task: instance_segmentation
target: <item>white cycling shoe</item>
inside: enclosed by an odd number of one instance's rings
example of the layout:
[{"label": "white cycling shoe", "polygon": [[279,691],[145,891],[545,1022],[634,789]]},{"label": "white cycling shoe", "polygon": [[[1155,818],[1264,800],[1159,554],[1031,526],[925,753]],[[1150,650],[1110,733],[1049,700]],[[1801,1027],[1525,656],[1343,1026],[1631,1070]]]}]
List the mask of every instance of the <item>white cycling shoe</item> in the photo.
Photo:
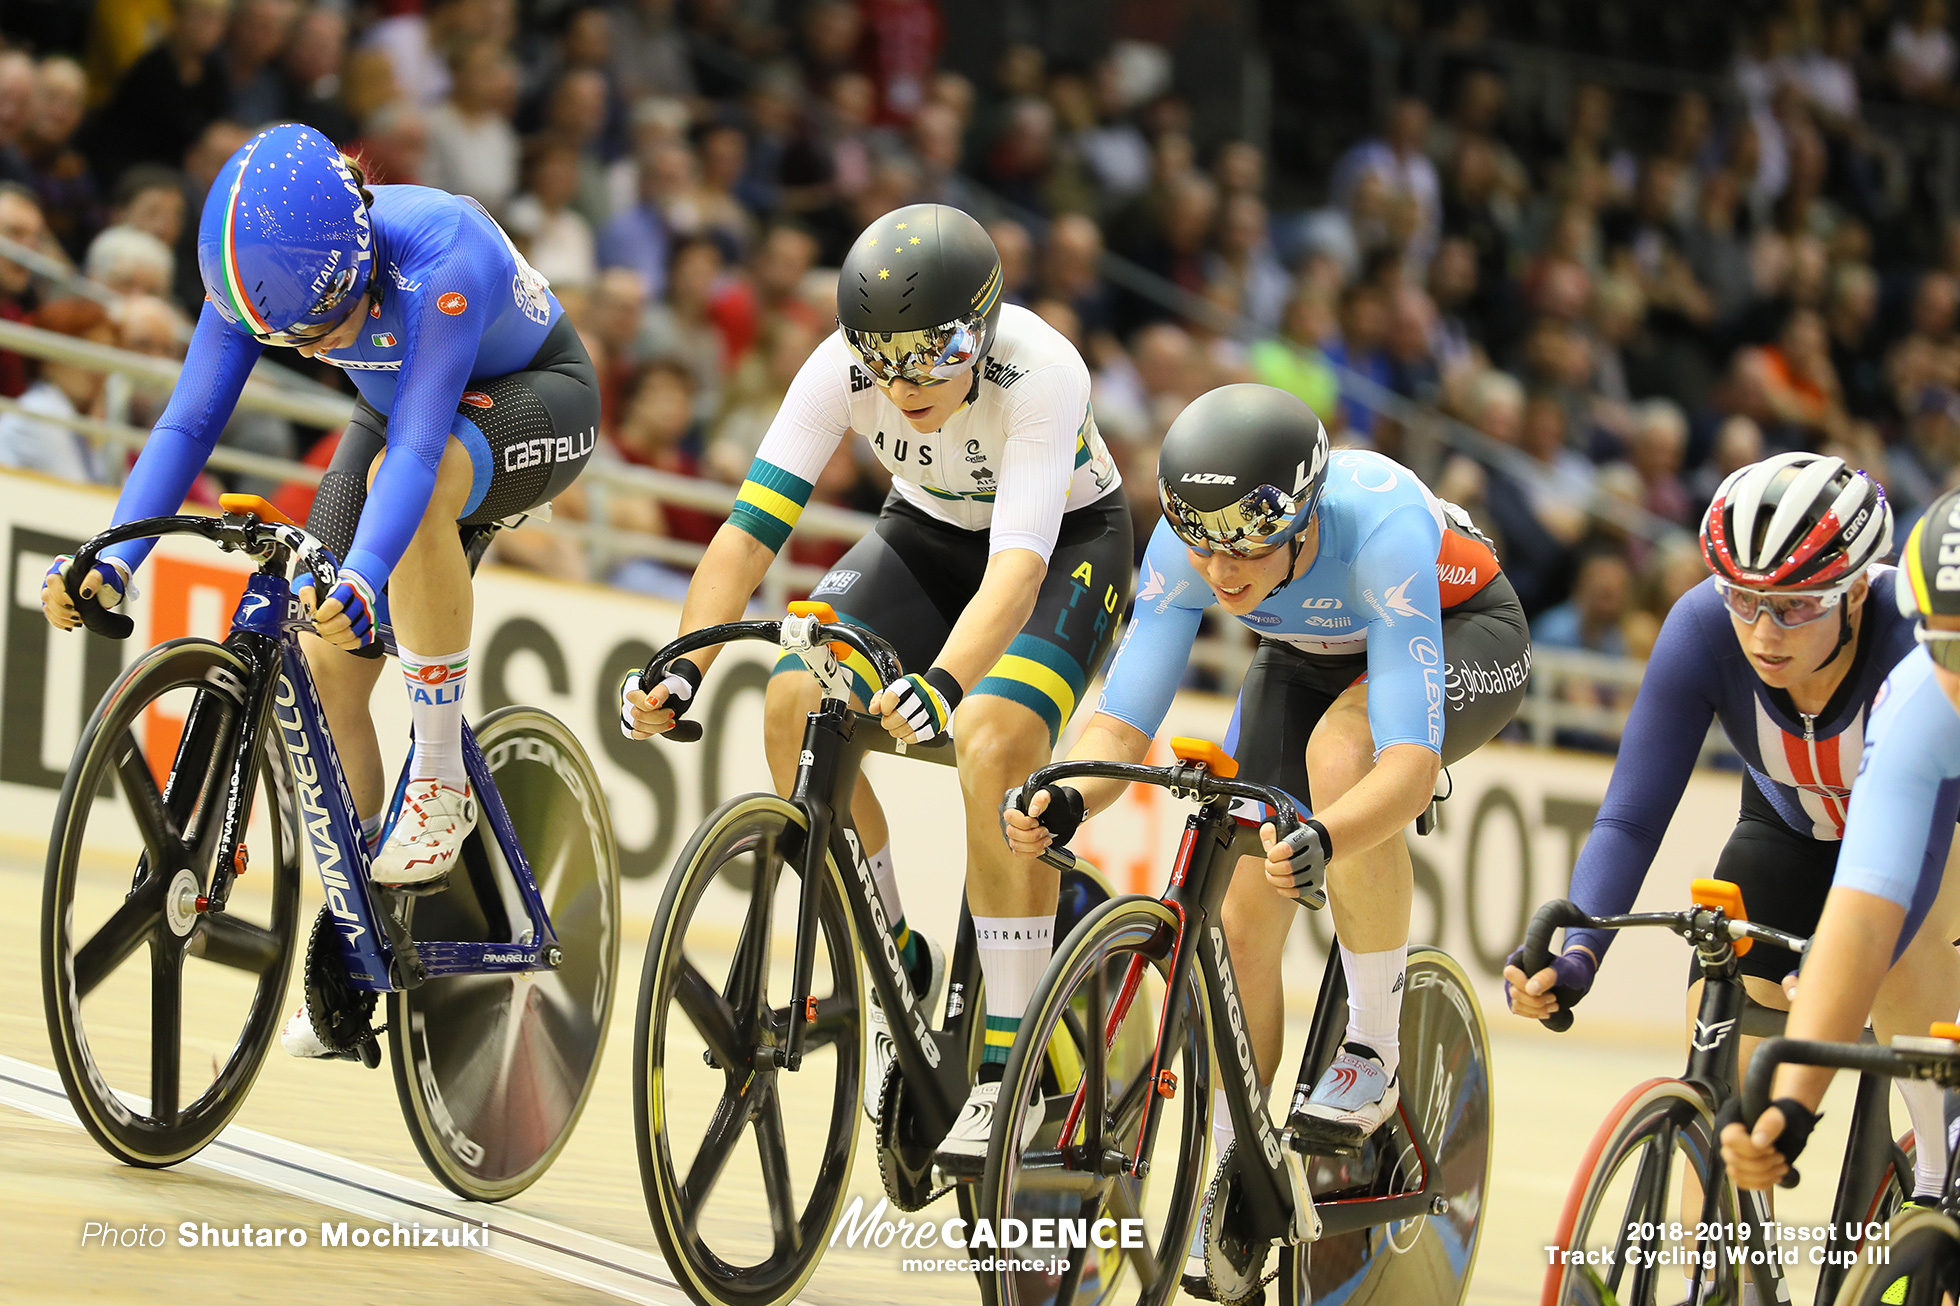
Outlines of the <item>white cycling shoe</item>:
[{"label": "white cycling shoe", "polygon": [[1310,1151],[1323,1148],[1339,1153],[1358,1148],[1395,1110],[1399,1101],[1399,1077],[1387,1070],[1377,1051],[1352,1040],[1344,1045],[1315,1086],[1308,1102],[1289,1122]]},{"label": "white cycling shoe", "polygon": [[[895,1051],[887,1019],[874,991],[869,1004],[865,1070],[862,1097],[863,1108],[868,1119],[875,1125],[878,1121],[884,1084],[890,1067],[895,1060]],[[919,974],[911,975],[915,996],[930,1026],[946,979],[947,963],[943,949],[921,932],[913,929],[912,934],[924,950],[926,959],[926,976],[922,987]]]},{"label": "white cycling shoe", "polygon": [[[934,1161],[949,1176],[960,1178],[978,1178],[984,1170],[1002,1084],[997,1081],[975,1084],[946,1138],[941,1143]],[[1046,1099],[1036,1096],[1024,1121],[1019,1147],[1025,1151],[1046,1121]]]},{"label": "white cycling shoe", "polygon": [[426,888],[443,882],[459,860],[463,843],[478,821],[478,805],[468,785],[459,791],[435,779],[411,780],[404,794],[400,816],[373,862],[369,874],[373,883],[387,888]]},{"label": "white cycling shoe", "polygon": [[286,1053],[295,1057],[318,1059],[333,1059],[336,1054],[321,1041],[302,1001],[299,1007],[283,1028],[281,1034],[281,1046]]}]

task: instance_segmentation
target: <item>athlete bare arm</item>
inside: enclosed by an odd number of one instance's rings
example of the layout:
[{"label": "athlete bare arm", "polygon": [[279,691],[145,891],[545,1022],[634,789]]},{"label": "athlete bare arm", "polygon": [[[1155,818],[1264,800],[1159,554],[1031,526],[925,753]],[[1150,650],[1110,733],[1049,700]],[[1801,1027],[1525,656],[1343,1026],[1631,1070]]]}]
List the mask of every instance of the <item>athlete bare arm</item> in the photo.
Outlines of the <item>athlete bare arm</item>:
[{"label": "athlete bare arm", "polygon": [[[1326,829],[1328,846],[1345,854],[1366,851],[1395,836],[1426,809],[1432,799],[1441,764],[1440,754],[1423,745],[1404,743],[1383,748],[1373,769],[1335,802],[1311,814]],[[1267,875],[1276,887],[1290,891],[1293,885],[1292,851],[1276,842],[1274,826],[1270,822],[1261,828],[1262,841],[1268,852]]]},{"label": "athlete bare arm", "polygon": [[[724,522],[711,541],[697,567],[686,596],[678,634],[685,635],[710,626],[739,620],[776,556],[775,551],[740,526]],[[636,732],[642,736],[664,733],[674,725],[675,713],[662,707],[670,693],[665,684],[653,686],[651,693],[629,689],[624,699],[630,706]],[[705,674],[720,653],[719,645],[693,652],[689,658]]]}]

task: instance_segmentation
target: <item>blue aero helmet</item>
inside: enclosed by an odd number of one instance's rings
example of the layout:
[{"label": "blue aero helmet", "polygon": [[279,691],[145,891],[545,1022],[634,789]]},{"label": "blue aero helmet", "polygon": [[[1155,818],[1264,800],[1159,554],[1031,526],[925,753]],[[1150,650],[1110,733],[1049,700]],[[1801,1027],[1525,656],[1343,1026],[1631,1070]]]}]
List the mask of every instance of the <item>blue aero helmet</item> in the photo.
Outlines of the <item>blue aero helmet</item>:
[{"label": "blue aero helmet", "polygon": [[198,265],[210,302],[227,321],[266,344],[299,344],[327,333],[358,303],[369,282],[374,259],[372,223],[357,179],[336,147],[321,131],[302,124],[282,124],[259,133],[233,154],[220,170],[206,198],[198,234]]}]

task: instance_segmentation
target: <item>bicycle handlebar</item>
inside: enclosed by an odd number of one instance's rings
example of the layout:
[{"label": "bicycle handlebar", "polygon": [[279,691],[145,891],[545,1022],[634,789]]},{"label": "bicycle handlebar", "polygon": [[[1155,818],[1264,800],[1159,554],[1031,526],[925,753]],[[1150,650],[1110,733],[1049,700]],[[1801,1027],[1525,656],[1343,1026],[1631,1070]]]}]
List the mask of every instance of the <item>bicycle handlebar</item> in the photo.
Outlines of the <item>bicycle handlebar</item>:
[{"label": "bicycle handlebar", "polygon": [[1220,796],[1241,798],[1265,804],[1274,810],[1272,819],[1282,840],[1303,821],[1291,798],[1282,791],[1269,786],[1217,776],[1202,765],[1178,764],[1166,767],[1108,761],[1082,760],[1054,762],[1031,773],[1023,789],[1030,796],[1045,786],[1078,777],[1108,778],[1167,787],[1175,793],[1195,796],[1201,803]]},{"label": "bicycle handlebar", "polygon": [[263,520],[252,514],[212,517],[183,514],[140,519],[109,528],[88,540],[77,553],[63,583],[86,629],[112,639],[125,639],[133,632],[133,621],[126,615],[109,611],[93,596],[80,594],[80,583],[93,570],[103,549],[134,539],[190,534],[205,538],[228,550],[239,550],[268,562],[274,550],[282,548],[299,559],[316,578],[316,593],[320,584],[330,589],[337,582],[338,562],[327,547],[300,527]]},{"label": "bicycle handlebar", "polygon": [[1784,1063],[1826,1067],[1905,1078],[1916,1078],[1915,1069],[1930,1058],[1951,1060],[1953,1054],[1906,1053],[1877,1043],[1843,1043],[1776,1037],[1764,1041],[1755,1052],[1743,1086],[1744,1126],[1752,1130],[1760,1115],[1771,1105],[1770,1092],[1775,1070]]},{"label": "bicycle handlebar", "polygon": [[[1586,928],[1607,930],[1659,926],[1685,934],[1696,916],[1716,909],[1699,906],[1672,913],[1634,913],[1595,918],[1565,898],[1545,902],[1534,914],[1526,932],[1521,951],[1520,965],[1528,977],[1554,964],[1549,942],[1554,929]],[[1808,948],[1808,940],[1775,928],[1747,921],[1730,919],[1725,922],[1729,937],[1757,939],[1800,955]],[[1561,999],[1560,1009],[1540,1022],[1555,1032],[1566,1032],[1574,1022],[1569,1003]]]},{"label": "bicycle handlebar", "polygon": [[[641,671],[641,684],[648,692],[664,678],[669,663],[699,649],[745,640],[755,640],[775,644],[780,642],[782,618],[764,620],[747,620],[710,626],[679,637],[656,652]],[[819,625],[816,642],[842,642],[869,660],[884,684],[889,684],[904,676],[896,653],[887,641],[870,630],[842,623]],[[674,744],[697,742],[703,735],[702,723],[682,718],[661,736]]]}]

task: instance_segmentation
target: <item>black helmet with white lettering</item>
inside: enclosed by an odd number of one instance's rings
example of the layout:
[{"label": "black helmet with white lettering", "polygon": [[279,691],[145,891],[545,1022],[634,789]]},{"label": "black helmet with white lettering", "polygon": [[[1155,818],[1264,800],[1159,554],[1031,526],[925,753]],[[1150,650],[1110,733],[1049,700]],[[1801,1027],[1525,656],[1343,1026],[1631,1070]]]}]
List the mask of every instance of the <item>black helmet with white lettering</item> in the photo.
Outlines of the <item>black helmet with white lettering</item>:
[{"label": "black helmet with white lettering", "polygon": [[1960,489],[1940,496],[1929,506],[1909,534],[1900,557],[1900,569],[1904,574],[1896,584],[1895,592],[1900,610],[1909,617],[1921,618],[1925,616],[1960,617],[1960,566],[1947,560],[1960,555]]},{"label": "black helmet with white lettering", "polygon": [[1220,551],[1240,557],[1260,556],[1298,537],[1310,521],[1325,483],[1330,445],[1324,425],[1308,405],[1293,394],[1268,386],[1244,382],[1211,390],[1188,405],[1173,422],[1164,439],[1158,463],[1158,495],[1168,525],[1188,546],[1205,553]]},{"label": "black helmet with white lettering", "polygon": [[960,377],[991,348],[1001,310],[1002,271],[999,253],[984,227],[968,213],[942,204],[915,204],[887,213],[868,226],[851,246],[839,275],[837,320],[857,360],[879,383],[901,378],[922,386]]}]

